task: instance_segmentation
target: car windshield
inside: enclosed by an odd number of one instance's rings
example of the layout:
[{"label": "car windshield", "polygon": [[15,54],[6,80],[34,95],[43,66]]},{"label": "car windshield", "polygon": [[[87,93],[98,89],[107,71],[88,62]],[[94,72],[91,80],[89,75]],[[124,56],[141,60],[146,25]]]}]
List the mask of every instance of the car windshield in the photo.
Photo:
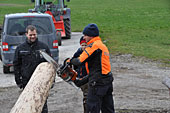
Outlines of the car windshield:
[{"label": "car windshield", "polygon": [[27,26],[30,25],[34,25],[37,29],[38,36],[39,35],[49,34],[52,33],[52,26],[50,21],[48,17],[23,17],[21,18],[13,18],[9,19],[7,29],[8,27],[7,32],[8,35],[16,36],[21,35],[25,35],[25,31]]}]

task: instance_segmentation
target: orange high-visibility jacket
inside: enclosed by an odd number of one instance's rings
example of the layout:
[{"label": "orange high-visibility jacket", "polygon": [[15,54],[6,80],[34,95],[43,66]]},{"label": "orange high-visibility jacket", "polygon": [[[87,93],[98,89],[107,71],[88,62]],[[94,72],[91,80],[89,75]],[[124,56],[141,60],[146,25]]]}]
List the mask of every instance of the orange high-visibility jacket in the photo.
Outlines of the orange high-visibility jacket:
[{"label": "orange high-visibility jacket", "polygon": [[100,37],[95,37],[92,39],[87,43],[88,45],[87,47],[81,55],[76,59],[74,59],[70,62],[74,65],[78,65],[84,63],[88,62],[86,63],[89,65],[86,65],[87,73],[88,71],[89,79],[91,79],[93,81],[101,81],[99,80],[106,77],[104,76],[106,76],[111,72],[111,68],[109,56],[109,52],[107,48],[102,42]]},{"label": "orange high-visibility jacket", "polygon": [[93,68],[97,68],[96,67],[101,68],[96,70],[96,71],[99,70],[101,71],[101,74],[108,74],[111,70],[111,68],[109,56],[109,52],[107,48],[102,42],[100,37],[95,37],[87,43],[88,45],[88,46],[82,54],[81,54],[79,58],[80,62],[85,62],[83,61],[88,60],[88,69],[90,69],[92,68],[94,70]]}]

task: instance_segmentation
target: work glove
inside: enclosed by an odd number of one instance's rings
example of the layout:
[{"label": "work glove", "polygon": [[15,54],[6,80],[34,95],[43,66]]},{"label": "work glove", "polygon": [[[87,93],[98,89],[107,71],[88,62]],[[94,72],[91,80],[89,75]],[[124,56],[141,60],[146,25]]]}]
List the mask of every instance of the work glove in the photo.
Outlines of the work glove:
[{"label": "work glove", "polygon": [[69,65],[70,68],[72,68],[71,59],[70,58],[66,58],[64,61],[63,65],[66,66],[64,65]]},{"label": "work glove", "polygon": [[85,84],[88,83],[88,78],[89,78],[87,74],[85,77],[76,79],[75,81],[74,79],[74,84],[78,87],[80,87]]},{"label": "work glove", "polygon": [[[59,75],[63,74],[61,73],[64,69],[64,67],[65,69],[68,62],[69,64],[69,59],[71,58],[66,58],[63,63],[64,64],[60,64],[59,67],[58,71],[57,69],[57,74]],[[67,62],[67,60],[68,60],[68,61]]]},{"label": "work glove", "polygon": [[70,58],[66,58],[64,61],[64,65],[69,64],[70,64]]}]

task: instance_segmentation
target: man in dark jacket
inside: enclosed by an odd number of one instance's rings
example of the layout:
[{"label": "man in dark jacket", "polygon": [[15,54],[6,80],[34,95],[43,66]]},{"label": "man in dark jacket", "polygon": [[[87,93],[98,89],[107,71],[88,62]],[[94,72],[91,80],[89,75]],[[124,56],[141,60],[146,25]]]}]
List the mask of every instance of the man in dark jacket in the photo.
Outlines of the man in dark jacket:
[{"label": "man in dark jacket", "polygon": [[[50,55],[51,55],[50,51],[47,45],[39,41],[38,40],[37,35],[37,31],[35,27],[31,25],[29,25],[26,29],[26,37],[27,37],[26,41],[22,44],[18,46],[15,52],[14,60],[13,65],[14,63],[14,69],[15,79],[16,83],[19,88],[24,89],[31,77],[33,73],[36,68],[40,63],[45,62],[45,60],[40,54],[40,50],[45,51]],[[42,113],[48,113],[47,100],[44,106]]]},{"label": "man in dark jacket", "polygon": [[83,31],[84,37],[87,43],[87,46],[80,56],[77,58],[72,58],[70,62],[71,64],[79,66],[85,64],[83,63],[87,63],[88,64],[86,68],[89,77],[88,80],[88,87],[87,106],[87,113],[100,113],[100,109],[102,112],[103,113],[115,113],[114,106],[112,91],[113,93],[113,87],[112,83],[113,79],[111,71],[111,67],[110,62],[109,52],[107,48],[102,42],[100,37],[99,36],[99,32],[98,28],[96,24],[90,24],[86,26]]}]

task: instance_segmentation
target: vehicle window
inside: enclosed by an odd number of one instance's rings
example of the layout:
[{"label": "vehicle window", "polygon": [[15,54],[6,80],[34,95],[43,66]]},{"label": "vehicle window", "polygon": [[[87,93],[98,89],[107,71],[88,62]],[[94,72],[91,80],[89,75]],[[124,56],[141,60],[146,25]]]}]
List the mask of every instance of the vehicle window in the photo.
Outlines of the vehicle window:
[{"label": "vehicle window", "polygon": [[9,35],[16,36],[21,35],[25,35],[25,30],[28,25],[34,25],[37,29],[37,33],[41,35],[48,34],[52,33],[52,26],[49,18],[45,17],[24,17],[20,18],[16,18],[10,19],[8,20],[7,33]]}]

